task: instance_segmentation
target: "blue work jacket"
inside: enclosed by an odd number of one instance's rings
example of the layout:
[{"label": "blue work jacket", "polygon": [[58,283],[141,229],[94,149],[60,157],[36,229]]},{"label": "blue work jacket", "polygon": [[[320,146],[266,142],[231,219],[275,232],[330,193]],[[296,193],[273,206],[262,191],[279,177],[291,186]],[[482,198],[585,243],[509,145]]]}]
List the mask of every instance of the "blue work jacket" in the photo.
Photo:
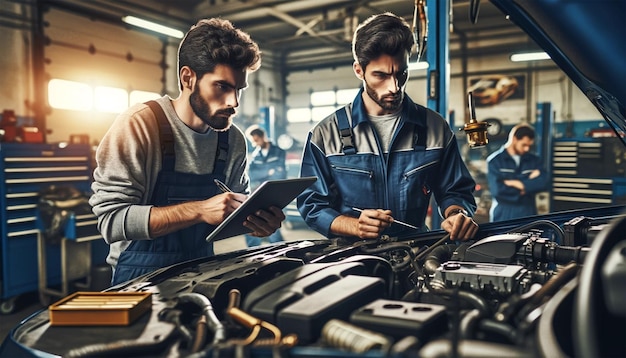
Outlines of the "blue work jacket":
[{"label": "blue work jacket", "polygon": [[[326,237],[331,237],[330,226],[336,217],[343,214],[356,217],[360,214],[352,209],[390,209],[394,218],[417,226],[422,231],[427,231],[425,220],[432,194],[442,210],[454,204],[464,207],[472,215],[476,207],[473,195],[475,183],[461,158],[455,136],[448,124],[439,114],[415,103],[406,95],[404,100],[400,120],[391,140],[388,155],[383,154],[378,135],[371,125],[363,103],[361,90],[354,101],[318,123],[309,133],[304,149],[300,176],[317,176],[317,181],[297,198],[298,209],[308,225]],[[398,225],[391,225],[382,234],[400,236],[416,233],[413,229]],[[340,129],[341,117],[347,118],[348,128]]]},{"label": "blue work jacket", "polygon": [[[546,190],[549,184],[549,177],[547,173],[543,168],[541,159],[536,155],[532,153],[527,153],[521,156],[519,167],[507,151],[505,145],[487,157],[488,180],[489,190],[492,197],[492,202],[490,210],[490,220],[492,222],[537,215],[537,209],[535,197],[537,193]],[[525,192],[523,195],[519,189],[504,184],[504,181],[509,179],[519,180],[524,184]],[[541,174],[537,178],[529,179],[530,173],[536,169],[540,170]]]},{"label": "blue work jacket", "polygon": [[286,152],[279,147],[271,143],[268,150],[267,154],[263,155],[260,147],[255,148],[251,155],[248,174],[249,174],[251,188],[254,189],[267,180],[280,179],[284,179],[287,177],[286,166]]}]

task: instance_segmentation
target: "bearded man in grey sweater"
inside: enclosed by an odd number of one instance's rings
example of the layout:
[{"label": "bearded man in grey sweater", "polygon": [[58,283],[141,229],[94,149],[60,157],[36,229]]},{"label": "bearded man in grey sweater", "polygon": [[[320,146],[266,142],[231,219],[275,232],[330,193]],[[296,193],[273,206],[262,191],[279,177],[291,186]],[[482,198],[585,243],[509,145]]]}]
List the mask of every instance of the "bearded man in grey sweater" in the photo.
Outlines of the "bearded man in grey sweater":
[{"label": "bearded man in grey sweater", "polygon": [[[178,73],[180,93],[176,99],[165,96],[157,100],[135,105],[117,117],[99,145],[96,155],[97,167],[94,172],[93,192],[90,203],[98,220],[98,228],[110,248],[107,261],[113,268],[112,285],[124,282],[163,267],[184,261],[213,255],[213,245],[205,240],[206,236],[245,200],[249,192],[249,181],[246,171],[246,142],[242,131],[232,123],[242,92],[247,86],[248,74],[258,70],[261,60],[259,47],[247,34],[233,26],[229,21],[220,19],[204,19],[193,25],[181,42],[178,53]],[[285,218],[280,208],[271,207],[248,217],[243,224],[256,236],[265,237],[277,230]],[[233,191],[223,193],[215,183],[216,178]]]}]

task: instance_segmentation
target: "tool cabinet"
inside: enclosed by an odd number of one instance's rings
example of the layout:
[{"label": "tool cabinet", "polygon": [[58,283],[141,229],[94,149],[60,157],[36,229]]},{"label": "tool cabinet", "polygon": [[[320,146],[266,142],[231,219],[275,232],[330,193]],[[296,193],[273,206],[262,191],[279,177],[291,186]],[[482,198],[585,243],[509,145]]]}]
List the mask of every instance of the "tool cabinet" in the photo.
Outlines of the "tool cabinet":
[{"label": "tool cabinet", "polygon": [[[0,310],[4,314],[11,313],[15,307],[15,300],[20,294],[37,291],[39,287],[38,228],[38,201],[40,192],[52,185],[63,186],[70,185],[84,192],[89,192],[92,179],[91,150],[90,146],[85,144],[72,144],[68,145],[46,144],[0,143],[0,299],[2,300]],[[44,245],[46,281],[48,285],[57,285],[61,283],[61,246],[57,245]],[[104,262],[107,246],[101,239],[102,245],[95,244],[91,246],[92,263]],[[89,230],[86,236],[93,236],[93,230]],[[75,236],[80,241],[82,233]]]}]

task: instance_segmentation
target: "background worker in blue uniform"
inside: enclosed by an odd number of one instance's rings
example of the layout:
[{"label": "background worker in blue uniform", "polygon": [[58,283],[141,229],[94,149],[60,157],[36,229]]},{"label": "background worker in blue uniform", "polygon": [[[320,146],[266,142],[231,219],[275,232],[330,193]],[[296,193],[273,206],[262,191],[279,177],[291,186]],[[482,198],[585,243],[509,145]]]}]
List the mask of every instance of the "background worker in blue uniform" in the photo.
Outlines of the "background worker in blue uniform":
[{"label": "background worker in blue uniform", "polygon": [[[230,22],[219,19],[201,20],[189,30],[179,46],[178,59],[179,96],[173,100],[167,95],[155,101],[135,105],[117,117],[98,147],[96,155],[97,167],[94,172],[93,193],[90,202],[93,211],[98,218],[98,228],[110,247],[107,261],[114,269],[112,283],[117,284],[166,266],[189,260],[213,255],[213,245],[205,240],[206,236],[245,200],[249,191],[249,180],[245,172],[247,148],[242,130],[231,124],[243,90],[247,87],[248,74],[259,68],[261,59],[258,46],[247,34],[233,27]],[[243,225],[252,230],[252,235],[267,236],[278,228],[285,217],[279,208],[271,207],[248,217]],[[218,188],[213,179],[223,181],[233,192],[222,193]]]},{"label": "background worker in blue uniform", "polygon": [[[257,125],[252,125],[246,131],[246,136],[255,147],[254,151],[251,153],[248,172],[250,180],[250,185],[252,192],[266,180],[283,179],[287,178],[286,163],[286,152],[282,149],[270,141],[264,129]],[[248,247],[256,246],[260,245],[264,238],[257,237],[245,234],[245,236]],[[284,241],[279,229],[277,230],[266,239],[271,243]]]},{"label": "background worker in blue uniform", "polygon": [[537,209],[535,197],[537,193],[547,189],[549,182],[549,176],[543,167],[541,159],[530,151],[534,143],[535,133],[533,128],[526,124],[518,124],[511,129],[507,142],[501,148],[487,157],[487,172],[489,189],[492,197],[492,204],[490,210],[490,222],[537,215]]},{"label": "background worker in blue uniform", "polygon": [[[454,134],[444,119],[437,113],[413,102],[405,93],[408,77],[408,62],[414,39],[410,27],[405,20],[390,13],[384,13],[369,18],[356,29],[353,39],[354,73],[362,82],[363,88],[352,102],[318,123],[309,133],[303,152],[301,176],[315,176],[319,179],[297,198],[298,209],[308,225],[326,237],[356,237],[362,239],[373,239],[385,234],[393,236],[411,235],[427,229],[425,222],[431,194],[435,197],[443,215],[442,228],[450,233],[450,239],[467,239],[474,236],[478,228],[471,216],[476,208],[473,192],[475,184],[461,158]],[[393,223],[395,219],[417,226],[417,230]]]}]

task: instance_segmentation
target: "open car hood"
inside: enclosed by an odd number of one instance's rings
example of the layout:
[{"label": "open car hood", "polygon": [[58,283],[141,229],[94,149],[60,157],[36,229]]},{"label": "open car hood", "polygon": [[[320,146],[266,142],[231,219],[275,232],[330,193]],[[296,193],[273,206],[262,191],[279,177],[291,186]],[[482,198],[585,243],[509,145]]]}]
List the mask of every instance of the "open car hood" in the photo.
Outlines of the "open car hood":
[{"label": "open car hood", "polygon": [[547,52],[556,65],[561,68],[592,102],[625,145],[626,121],[626,85],[626,67],[623,62],[626,57],[626,23],[625,25],[626,2],[621,0],[586,1],[522,0],[490,0],[495,5]]}]

